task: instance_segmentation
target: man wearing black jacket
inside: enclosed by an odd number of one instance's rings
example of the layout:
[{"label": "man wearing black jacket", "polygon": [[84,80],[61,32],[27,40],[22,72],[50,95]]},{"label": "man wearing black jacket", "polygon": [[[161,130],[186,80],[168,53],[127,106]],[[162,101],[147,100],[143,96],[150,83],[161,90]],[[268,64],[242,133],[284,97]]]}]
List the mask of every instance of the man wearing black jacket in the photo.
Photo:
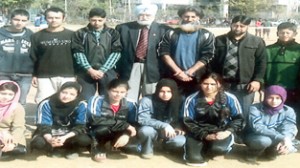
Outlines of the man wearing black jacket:
[{"label": "man wearing black jacket", "polygon": [[159,55],[165,64],[165,77],[174,79],[178,86],[181,94],[187,96],[193,92],[197,91],[197,76],[199,76],[200,72],[205,69],[206,65],[211,61],[214,54],[214,35],[207,30],[202,28],[199,24],[199,20],[203,17],[203,12],[192,6],[187,6],[189,7],[184,7],[178,10],[178,16],[182,19],[180,27],[174,30],[170,30],[166,33],[161,42],[159,46]]},{"label": "man wearing black jacket", "polygon": [[262,38],[252,35],[248,33],[248,27],[251,21],[249,17],[240,15],[233,18],[231,25],[231,31],[226,34],[216,37],[215,46],[215,53],[214,58],[212,62],[212,70],[222,75],[223,78],[227,85],[227,89],[232,93],[236,95],[242,106],[244,117],[248,117],[249,106],[253,103],[254,97],[254,93],[260,90],[264,78],[266,66],[266,55],[265,44]]}]

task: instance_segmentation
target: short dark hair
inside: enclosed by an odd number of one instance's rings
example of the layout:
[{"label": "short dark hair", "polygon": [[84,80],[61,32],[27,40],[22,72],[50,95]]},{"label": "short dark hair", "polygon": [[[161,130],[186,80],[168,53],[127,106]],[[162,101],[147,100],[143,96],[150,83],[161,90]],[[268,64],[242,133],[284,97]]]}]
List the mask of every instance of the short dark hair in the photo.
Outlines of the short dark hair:
[{"label": "short dark hair", "polygon": [[94,8],[90,10],[89,14],[89,18],[96,16],[98,16],[102,18],[105,18],[106,16],[106,11],[104,9],[100,8]]},{"label": "short dark hair", "polygon": [[211,78],[217,82],[221,84],[221,88],[224,82],[222,77],[217,73],[209,71],[205,72],[200,78],[199,82],[201,85],[204,81],[205,80],[209,78]]},{"label": "short dark hair", "polygon": [[47,17],[47,14],[50,12],[61,12],[63,15],[63,19],[65,16],[65,11],[61,8],[53,6],[47,9],[46,10],[44,13],[45,17]]},{"label": "short dark hair", "polygon": [[14,92],[15,93],[19,92],[18,91],[18,87],[15,83],[11,82],[6,82],[8,83],[5,83],[1,85],[0,86],[0,91],[6,90],[10,90]]},{"label": "short dark hair", "polygon": [[107,87],[108,90],[110,90],[114,88],[116,88],[120,86],[123,86],[127,89],[125,90],[129,90],[129,87],[130,89],[128,82],[126,80],[118,79],[112,79],[114,80],[110,81]]},{"label": "short dark hair", "polygon": [[239,22],[245,25],[250,25],[251,21],[251,18],[244,15],[237,15],[239,16],[235,16],[232,20],[232,23],[231,24]]},{"label": "short dark hair", "polygon": [[291,22],[282,22],[284,23],[280,23],[277,28],[277,31],[284,29],[288,29],[294,31],[292,32],[297,32],[297,25]]},{"label": "short dark hair", "polygon": [[183,17],[181,16],[188,12],[194,12],[199,18],[203,18],[204,16],[204,15],[203,11],[199,8],[199,9],[193,6],[185,6],[187,7],[183,7],[179,9],[177,13],[179,17]]},{"label": "short dark hair", "polygon": [[17,9],[15,10],[11,13],[11,19],[15,17],[17,15],[26,16],[28,20],[30,16],[29,12],[24,9]]}]

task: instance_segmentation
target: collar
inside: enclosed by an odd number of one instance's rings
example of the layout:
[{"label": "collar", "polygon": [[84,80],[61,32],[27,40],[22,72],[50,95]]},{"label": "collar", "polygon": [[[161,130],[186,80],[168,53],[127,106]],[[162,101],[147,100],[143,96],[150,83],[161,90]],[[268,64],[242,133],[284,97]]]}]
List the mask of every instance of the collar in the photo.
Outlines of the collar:
[{"label": "collar", "polygon": [[287,42],[283,42],[278,39],[276,43],[277,44],[281,46],[288,46],[292,45],[296,43],[295,39],[291,40]]}]

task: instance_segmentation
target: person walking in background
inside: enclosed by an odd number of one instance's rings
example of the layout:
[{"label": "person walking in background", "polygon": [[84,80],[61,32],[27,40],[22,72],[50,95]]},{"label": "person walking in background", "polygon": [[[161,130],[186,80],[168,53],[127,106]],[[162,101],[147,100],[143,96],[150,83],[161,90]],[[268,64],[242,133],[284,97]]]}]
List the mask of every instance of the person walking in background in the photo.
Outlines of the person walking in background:
[{"label": "person walking in background", "polygon": [[49,25],[49,27],[38,32],[32,35],[31,40],[32,45],[31,46],[30,56],[34,63],[34,68],[32,84],[35,87],[37,87],[37,91],[35,101],[38,103],[58,91],[62,84],[68,81],[75,81],[74,66],[71,48],[71,38],[74,32],[63,27],[63,23],[65,18],[65,12],[61,8],[55,7],[49,7],[45,12],[46,19]]},{"label": "person walking in background", "polygon": [[183,129],[182,120],[180,120],[180,116],[179,112],[181,103],[181,98],[179,94],[176,82],[170,79],[161,79],[157,84],[155,93],[152,95],[146,96],[142,98],[139,104],[138,113],[138,122],[141,126],[138,132],[138,139],[142,145],[141,156],[142,158],[149,159],[153,157],[154,140],[155,141],[162,139],[162,143],[163,149],[170,152],[183,151],[183,147],[185,143],[185,133]]},{"label": "person walking in background", "polygon": [[263,27],[262,29],[262,23],[263,23],[261,18],[259,18],[255,23],[255,36],[262,37],[263,37],[262,35],[262,31]]},{"label": "person walking in background", "polygon": [[265,72],[266,66],[266,60],[267,56],[266,53],[265,44],[262,38],[252,35],[248,33],[248,28],[251,21],[251,18],[243,15],[239,15],[232,18],[231,29],[229,33],[216,37],[215,48],[215,55],[213,60],[211,66],[212,71],[216,72],[222,76],[225,82],[225,87],[229,92],[233,93],[237,97],[241,104],[243,109],[244,117],[247,118],[250,105],[254,102],[254,94],[261,89],[264,79]]},{"label": "person walking in background", "polygon": [[31,149],[35,149],[42,150],[48,152],[49,156],[57,157],[64,155],[64,153],[67,159],[74,159],[78,157],[78,151],[79,147],[86,147],[90,146],[91,142],[91,138],[87,134],[87,126],[86,128],[87,119],[86,115],[87,103],[80,97],[81,87],[77,82],[65,82],[57,92],[44,100],[38,105],[37,114],[36,112],[37,120],[37,128],[30,143]]},{"label": "person walking in background", "polygon": [[5,80],[0,80],[0,157],[1,159],[1,154],[13,157],[17,155],[23,155],[27,153],[26,145],[25,132],[26,128],[25,127],[25,111],[23,106],[18,102],[20,97],[20,93],[21,91],[17,83],[13,81]]},{"label": "person walking in background", "polygon": [[180,92],[184,97],[196,91],[197,89],[197,76],[200,76],[200,71],[206,69],[207,64],[212,60],[214,53],[214,35],[207,30],[202,28],[199,24],[199,19],[203,18],[203,12],[195,7],[188,6],[182,8],[178,10],[178,15],[181,19],[181,26],[173,30],[169,30],[164,36],[159,46],[159,55],[164,63],[166,72],[165,77],[174,79],[178,86]]},{"label": "person walking in background", "polygon": [[297,34],[297,27],[294,23],[288,22],[284,22],[279,24],[277,28],[277,33],[278,39],[276,43],[267,46],[267,66],[265,78],[265,84],[267,87],[271,85],[281,85],[286,89],[287,93],[287,97],[286,104],[290,106],[295,109],[297,117],[297,121],[298,129],[300,129],[300,111],[299,100],[300,92],[299,88],[300,80],[300,44],[295,41],[295,38]]},{"label": "person walking in background", "polygon": [[265,39],[269,39],[270,32],[271,30],[271,26],[272,26],[270,21],[267,19],[266,18],[262,24],[263,28],[263,36],[261,36]]},{"label": "person walking in background", "polygon": [[123,48],[121,53],[122,55],[120,60],[117,64],[117,71],[119,75],[120,79],[128,80],[130,88],[128,92],[127,98],[134,101],[139,101],[140,95],[143,96],[154,93],[156,84],[161,77],[161,71],[160,73],[161,65],[160,61],[158,58],[157,51],[158,45],[161,39],[164,34],[170,27],[160,24],[155,21],[155,17],[157,10],[157,6],[153,4],[142,4],[137,6],[135,10],[137,17],[136,21],[120,24],[116,26],[116,30],[120,33],[121,41]]},{"label": "person walking in background", "polygon": [[235,136],[236,133],[241,131],[244,127],[244,121],[240,105],[236,97],[232,94],[224,91],[222,79],[218,74],[207,72],[201,78],[199,84],[201,89],[187,98],[184,104],[183,117],[183,122],[186,129],[186,134],[185,156],[186,164],[192,166],[203,166],[207,164],[206,160],[211,159],[215,156],[229,153],[231,151]]},{"label": "person walking in background", "polygon": [[[89,23],[86,27],[82,28],[75,32],[75,34],[72,40],[72,47],[73,53],[76,63],[76,73],[78,82],[82,85],[83,89],[82,91],[82,95],[87,101],[90,97],[95,95],[97,90],[100,95],[104,95],[106,92],[106,87],[111,80],[117,78],[117,75],[115,71],[115,65],[120,58],[122,48],[121,46],[119,33],[115,30],[106,26],[105,24],[106,20],[106,13],[104,9],[98,8],[92,8],[89,13]],[[126,67],[128,65],[124,63],[122,66]]]},{"label": "person walking in background", "polygon": [[41,20],[41,14],[37,14],[34,19],[34,25],[36,29],[36,31],[39,31],[40,30]]},{"label": "person walking in background", "polygon": [[296,116],[294,110],[290,107],[284,104],[287,98],[287,94],[285,89],[278,85],[270,85],[265,91],[265,96],[263,102],[252,105],[250,108],[249,118],[247,118],[248,124],[245,129],[244,141],[248,148],[246,156],[246,161],[252,163],[256,163],[258,157],[264,157],[268,160],[275,160],[277,155],[283,155],[297,151],[292,141],[294,140],[298,130],[296,124]]},{"label": "person walking in background", "polygon": [[88,124],[93,141],[91,147],[91,156],[93,161],[100,162],[106,160],[107,151],[105,144],[110,141],[113,150],[117,150],[121,149],[127,145],[132,138],[136,136],[136,122],[137,104],[133,102],[127,100],[125,97],[129,88],[128,82],[120,79],[113,79],[107,86],[107,95],[100,95],[91,97],[88,102],[88,111],[87,109]]},{"label": "person walking in background", "polygon": [[33,62],[29,56],[30,48],[31,44],[30,37],[33,33],[33,32],[25,27],[29,21],[29,14],[26,10],[22,9],[15,9],[11,14],[10,25],[0,28],[0,80],[11,80],[16,82],[20,87],[20,91],[21,95],[19,100],[22,105],[26,105],[26,98],[31,86],[32,77],[33,69]]}]

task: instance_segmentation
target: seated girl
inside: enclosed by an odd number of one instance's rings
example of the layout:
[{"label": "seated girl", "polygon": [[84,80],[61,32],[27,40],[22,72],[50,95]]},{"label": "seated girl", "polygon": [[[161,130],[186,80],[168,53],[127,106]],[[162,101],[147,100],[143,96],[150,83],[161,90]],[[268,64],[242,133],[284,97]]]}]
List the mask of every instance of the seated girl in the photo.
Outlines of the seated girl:
[{"label": "seated girl", "polygon": [[23,107],[19,102],[20,94],[20,89],[17,83],[10,81],[6,80],[2,80],[0,83],[0,156],[1,158],[1,153],[8,156],[12,155],[21,154],[27,154],[26,146],[25,131],[26,130],[25,125],[25,111]]},{"label": "seated girl", "polygon": [[150,159],[153,155],[153,142],[156,140],[163,139],[163,148],[166,150],[170,150],[174,151],[177,149],[181,149],[183,152],[183,147],[185,143],[185,138],[183,129],[179,119],[179,110],[181,103],[181,99],[178,93],[178,90],[176,82],[170,79],[162,79],[157,83],[156,90],[154,94],[149,96],[143,97],[140,102],[138,112],[138,123],[142,126],[138,132],[138,138],[142,144],[141,157],[146,159]]},{"label": "seated girl", "polygon": [[37,129],[35,133],[31,142],[31,149],[42,149],[47,151],[52,156],[59,156],[65,154],[62,152],[66,152],[66,158],[71,159],[75,159],[78,155],[78,147],[88,147],[91,143],[91,138],[87,135],[86,120],[87,122],[86,113],[86,109],[87,103],[80,98],[79,95],[81,90],[81,86],[76,82],[65,82],[61,87],[59,91],[48,98],[44,100],[38,105],[37,116]]},{"label": "seated girl", "polygon": [[248,148],[248,152],[245,160],[252,163],[256,163],[258,157],[263,156],[266,158],[264,159],[272,160],[276,159],[276,156],[290,153],[296,151],[294,147],[292,142],[297,134],[296,117],[294,110],[290,107],[284,104],[286,100],[287,96],[287,92],[283,87],[276,85],[272,85],[265,90],[265,94],[264,101],[250,106],[250,111],[249,116],[245,130],[244,141]]},{"label": "seated girl", "polygon": [[136,130],[134,126],[136,121],[136,113],[137,107],[135,103],[128,101],[125,97],[128,91],[129,87],[128,82],[118,79],[114,79],[108,84],[107,91],[107,95],[95,96],[90,99],[88,103],[88,115],[90,132],[93,139],[92,147],[91,151],[92,159],[97,162],[105,161],[107,150],[105,145],[109,140],[113,149],[118,149],[123,147],[129,142],[130,138],[136,136]]},{"label": "seated girl", "polygon": [[186,164],[192,166],[203,166],[207,164],[206,160],[217,155],[225,154],[231,151],[234,140],[234,134],[243,129],[243,119],[240,104],[235,96],[223,90],[221,77],[215,73],[210,73],[208,72],[201,77],[200,82],[200,90],[187,98],[184,105],[184,119],[183,119],[187,134],[187,138],[185,148],[185,154]]}]

